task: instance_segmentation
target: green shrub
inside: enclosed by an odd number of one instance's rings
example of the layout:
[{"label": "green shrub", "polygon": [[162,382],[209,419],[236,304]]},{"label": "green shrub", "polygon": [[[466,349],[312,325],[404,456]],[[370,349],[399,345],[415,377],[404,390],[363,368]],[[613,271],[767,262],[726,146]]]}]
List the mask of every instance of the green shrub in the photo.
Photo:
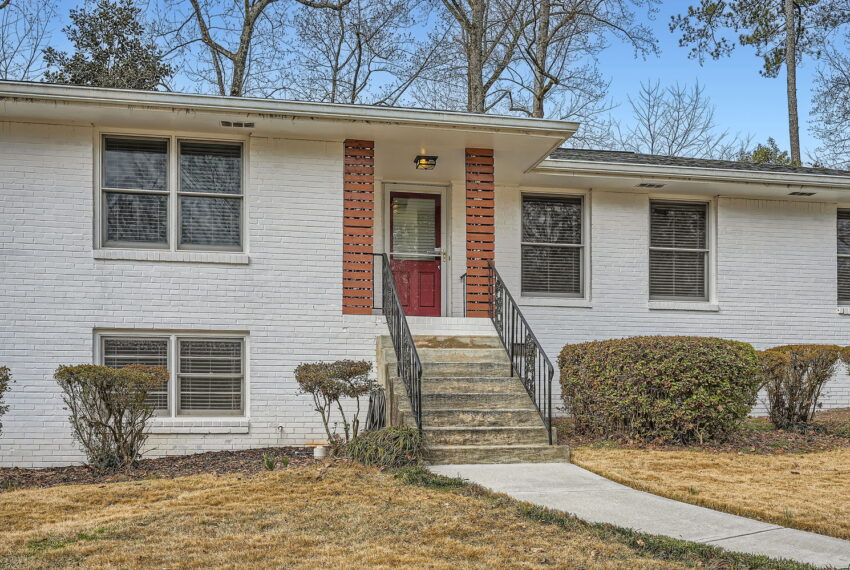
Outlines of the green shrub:
[{"label": "green shrub", "polygon": [[[6,367],[0,367],[0,420],[2,420],[2,417],[9,409],[8,405],[4,405],[3,401],[4,393],[10,389],[11,379],[11,375],[9,369]],[[0,421],[0,435],[2,434],[2,428],[3,426],[2,421]]]},{"label": "green shrub", "polygon": [[754,404],[759,385],[757,355],[751,344],[715,338],[656,336],[598,341],[565,346],[559,356],[563,400],[578,433],[620,434],[635,438],[684,443],[722,438],[735,429]]},{"label": "green shrub", "polygon": [[367,466],[402,467],[420,464],[424,451],[424,443],[422,435],[419,430],[406,426],[396,426],[365,431],[355,438],[346,446],[345,451],[346,456]]},{"label": "green shrub", "polygon": [[830,345],[788,345],[768,349],[759,353],[762,382],[768,401],[768,412],[771,421],[777,429],[800,429],[809,426],[820,404],[819,401],[824,384],[832,378],[840,358],[847,358],[841,347]]},{"label": "green shrub", "polygon": [[145,401],[149,391],[160,387],[168,381],[168,371],[165,367],[131,364],[120,369],[94,365],[60,366],[53,375],[64,392],[63,400],[69,411],[73,434],[87,456],[89,466],[99,470],[114,469],[137,463],[143,445],[147,438],[146,425],[153,413],[153,408]]}]

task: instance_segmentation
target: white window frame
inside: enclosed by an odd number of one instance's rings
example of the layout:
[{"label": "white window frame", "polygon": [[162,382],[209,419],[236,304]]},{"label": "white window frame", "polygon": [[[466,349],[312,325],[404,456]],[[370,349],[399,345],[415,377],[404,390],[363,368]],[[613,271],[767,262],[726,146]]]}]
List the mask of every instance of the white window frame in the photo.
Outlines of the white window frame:
[{"label": "white window frame", "polygon": [[[169,375],[167,391],[167,409],[157,411],[154,416],[159,419],[196,419],[200,420],[217,419],[246,419],[250,408],[249,355],[249,335],[244,332],[181,332],[148,330],[150,331],[135,331],[117,330],[113,331],[95,331],[94,361],[100,364],[104,363],[104,338],[139,338],[168,339],[168,349],[167,358]],[[178,413],[179,384],[178,379],[179,340],[239,340],[242,344],[241,374],[242,409],[235,413],[206,414],[202,413]]]},{"label": "white window frame", "polygon": [[[121,130],[96,130],[95,135],[94,189],[95,199],[94,228],[94,249],[172,252],[208,252],[226,254],[246,253],[248,249],[247,239],[248,209],[248,166],[249,146],[247,137],[219,136],[211,137],[207,134],[182,133],[178,134],[155,131]],[[107,138],[144,139],[166,140],[168,144],[167,159],[167,188],[166,192],[156,191],[144,191],[140,193],[166,195],[168,199],[167,211],[168,235],[167,244],[138,244],[130,242],[106,243],[106,219],[105,196],[108,191],[133,193],[133,190],[117,189],[104,189],[102,185],[104,168],[105,142]],[[229,246],[179,245],[180,219],[180,197],[184,195],[197,196],[229,197],[235,199],[234,195],[225,195],[201,193],[182,194],[180,190],[179,177],[179,147],[181,142],[216,143],[240,144],[241,148],[241,178],[240,239],[240,247]]]},{"label": "white window frame", "polygon": [[[589,239],[590,233],[589,222],[590,218],[589,214],[590,202],[588,193],[554,192],[550,190],[522,189],[519,193],[518,205],[519,209],[518,239],[519,247],[518,253],[519,277],[518,288],[520,292],[520,298],[523,304],[535,304],[534,300],[538,300],[546,303],[550,301],[572,303],[584,301],[589,298],[590,254]],[[580,270],[580,294],[569,294],[534,292],[527,292],[522,289],[522,274],[523,270],[522,249],[523,245],[541,245],[572,248],[579,248],[581,253]],[[566,198],[579,199],[581,203],[581,244],[554,244],[548,243],[540,244],[533,242],[524,242],[522,238],[523,218],[523,204],[526,196],[543,196],[555,198]]]},{"label": "white window frame", "polygon": [[850,299],[841,299],[838,295],[838,289],[839,277],[837,271],[837,260],[843,258],[850,258],[850,254],[844,254],[838,253],[838,243],[837,226],[839,211],[842,210],[850,211],[850,205],[845,204],[843,205],[839,204],[836,210],[836,238],[835,242],[836,246],[836,292],[837,290],[836,299],[837,306],[842,307],[850,307]]},{"label": "white window frame", "polygon": [[[696,199],[662,195],[653,195],[648,198],[647,217],[647,255],[646,259],[647,275],[647,295],[650,303],[686,303],[701,304],[712,303],[714,299],[714,253],[716,249],[714,241],[715,232],[713,230],[715,217],[713,200],[701,198]],[[700,252],[705,254],[704,281],[704,295],[700,297],[668,296],[651,296],[651,269],[650,254],[652,250],[659,251],[669,251]],[[706,248],[702,249],[652,247],[651,235],[652,229],[652,209],[653,203],[688,204],[700,204],[705,206],[706,210],[705,230],[706,234],[705,238]]]}]

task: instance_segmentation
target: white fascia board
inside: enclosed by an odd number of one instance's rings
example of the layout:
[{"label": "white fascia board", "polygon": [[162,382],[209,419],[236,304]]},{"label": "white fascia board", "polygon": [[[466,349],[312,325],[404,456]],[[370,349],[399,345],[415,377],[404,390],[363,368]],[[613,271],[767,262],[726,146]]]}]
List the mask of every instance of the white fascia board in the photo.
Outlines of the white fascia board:
[{"label": "white fascia board", "polygon": [[808,173],[778,172],[770,172],[750,170],[718,169],[664,165],[645,165],[609,162],[546,159],[538,165],[534,172],[552,174],[569,174],[608,177],[635,177],[651,179],[660,179],[714,182],[726,182],[799,187],[811,187],[840,189],[850,189],[850,177]]},{"label": "white fascia board", "polygon": [[130,107],[201,111],[219,113],[241,113],[257,115],[267,118],[301,118],[402,125],[438,128],[448,128],[488,132],[499,132],[554,137],[564,140],[573,134],[579,123],[565,121],[428,110],[357,105],[288,101],[280,100],[155,92],[58,85],[28,82],[0,81],[0,98]]}]

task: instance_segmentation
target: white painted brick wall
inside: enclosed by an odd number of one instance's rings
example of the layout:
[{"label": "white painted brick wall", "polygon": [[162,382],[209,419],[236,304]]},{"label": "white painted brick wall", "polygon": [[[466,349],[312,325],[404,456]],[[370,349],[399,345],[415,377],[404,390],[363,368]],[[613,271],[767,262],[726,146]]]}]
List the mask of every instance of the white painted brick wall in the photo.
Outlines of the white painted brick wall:
[{"label": "white painted brick wall", "polygon": [[[690,335],[726,337],[751,343],[758,349],[790,343],[816,343],[850,345],[850,316],[836,314],[836,204],[784,200],[716,199],[716,214],[713,218],[717,242],[715,249],[716,301],[720,310],[715,312],[648,309],[648,220],[649,194],[593,191],[585,198],[590,210],[591,287],[590,292],[591,307],[536,306],[524,303],[523,310],[553,361],[565,343],[640,335]],[[515,188],[498,188],[497,193],[497,265],[511,290],[520,293],[520,192]],[[842,370],[824,390],[824,407],[850,406],[850,379]]]},{"label": "white painted brick wall", "polygon": [[[0,361],[11,368],[16,383],[6,397],[10,407],[0,439],[0,465],[45,466],[78,462],[82,458],[71,439],[59,390],[51,376],[57,365],[92,361],[94,328],[250,331],[250,434],[241,426],[217,425],[194,429],[157,427],[149,445],[151,455],[300,443],[322,438],[322,428],[309,397],[298,395],[292,371],[299,362],[345,358],[374,359],[375,336],[386,332],[379,318],[341,315],[342,149],[338,143],[253,139],[250,145],[250,179],[247,192],[250,266],[92,259],[92,130],[88,128],[0,123],[0,228],[3,293],[0,297]],[[184,431],[216,431],[229,433],[173,433]],[[275,427],[285,425],[281,435]]]},{"label": "white painted brick wall", "polygon": [[[0,122],[0,269],[4,287],[0,299],[0,363],[11,367],[15,380],[0,442],[0,465],[45,466],[80,462],[81,455],[71,440],[61,396],[51,374],[58,365],[91,362],[95,328],[250,331],[250,422],[230,420],[186,425],[178,419],[158,425],[150,441],[150,455],[302,443],[323,438],[321,425],[308,397],[298,395],[292,371],[299,362],[343,358],[374,358],[375,335],[387,334],[380,317],[341,316],[342,149],[339,143],[254,138],[249,146],[248,223],[250,265],[235,255],[229,264],[92,258],[93,134],[92,128]],[[793,342],[850,343],[850,317],[835,314],[835,204],[724,199],[718,200],[717,296],[720,312],[656,311],[647,308],[647,195],[596,191],[587,198],[592,214],[589,246],[592,253],[591,308],[524,305],[523,309],[553,359],[564,343],[641,334],[693,334],[722,336],[752,342],[759,348]],[[514,292],[519,295],[519,189],[497,189],[497,264]],[[453,187],[450,227],[454,230],[450,279],[457,280],[464,269],[463,184]],[[827,389],[827,405],[850,404],[850,382],[845,378]],[[478,332],[488,329],[457,319],[439,325],[448,332]],[[439,332],[432,321],[415,319],[411,326],[418,332]],[[459,315],[461,288],[454,286],[451,307]]]}]

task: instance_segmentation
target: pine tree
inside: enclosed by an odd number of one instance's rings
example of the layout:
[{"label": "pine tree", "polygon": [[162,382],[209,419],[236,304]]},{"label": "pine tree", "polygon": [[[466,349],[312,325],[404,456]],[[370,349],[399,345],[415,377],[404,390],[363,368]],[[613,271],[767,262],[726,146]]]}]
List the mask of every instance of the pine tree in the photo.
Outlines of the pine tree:
[{"label": "pine tree", "polygon": [[58,51],[51,47],[44,50],[44,57],[49,70],[44,76],[47,82],[114,88],[152,90],[162,87],[175,70],[164,61],[164,56],[154,43],[145,38],[145,29],[140,20],[141,10],[133,4],[133,0],[100,0],[93,7],[87,6],[81,9],[72,9],[70,13],[72,24],[62,29],[75,49],[73,54]]}]

